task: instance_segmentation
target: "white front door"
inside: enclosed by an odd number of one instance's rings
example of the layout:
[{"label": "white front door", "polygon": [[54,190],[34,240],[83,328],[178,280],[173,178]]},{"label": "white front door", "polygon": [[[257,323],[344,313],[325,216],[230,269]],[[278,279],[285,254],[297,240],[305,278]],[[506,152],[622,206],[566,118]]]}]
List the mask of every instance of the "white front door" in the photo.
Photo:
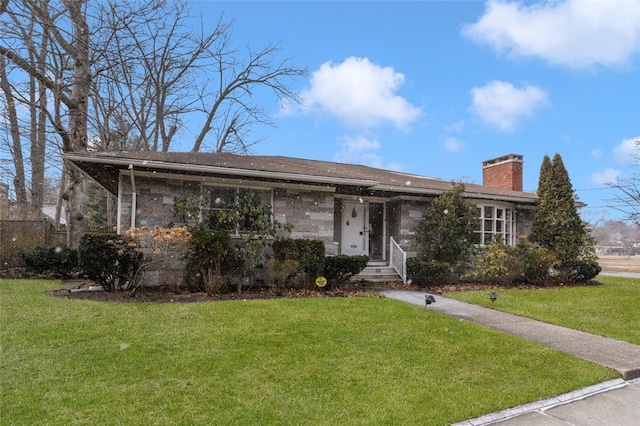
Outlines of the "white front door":
[{"label": "white front door", "polygon": [[352,202],[344,201],[342,208],[342,233],[341,250],[342,254],[351,255],[369,255],[368,221],[367,217],[368,211],[366,203],[358,202]]}]

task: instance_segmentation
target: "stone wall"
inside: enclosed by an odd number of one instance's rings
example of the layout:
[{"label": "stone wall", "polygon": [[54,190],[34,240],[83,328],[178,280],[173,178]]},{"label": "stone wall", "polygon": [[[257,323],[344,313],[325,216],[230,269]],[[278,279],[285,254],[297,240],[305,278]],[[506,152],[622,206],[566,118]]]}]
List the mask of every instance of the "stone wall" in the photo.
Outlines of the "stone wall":
[{"label": "stone wall", "polygon": [[334,243],[334,197],[332,193],[291,189],[276,189],[274,193],[274,218],[280,223],[294,225],[290,237],[295,238],[316,239],[324,242],[326,255],[337,255],[337,247]]},{"label": "stone wall", "polygon": [[400,232],[398,241],[401,246],[407,253],[407,257],[416,257],[419,251],[419,247],[416,240],[416,234],[418,226],[427,210],[431,204],[430,200],[405,200],[401,202],[400,221]]},{"label": "stone wall", "polygon": [[[152,227],[157,225],[163,227],[167,226],[173,222],[172,209],[175,197],[185,193],[185,192],[200,191],[199,183],[181,180],[156,179],[138,176],[135,181],[137,193],[136,226],[147,226]],[[120,198],[121,207],[120,214],[121,226],[128,228],[131,223],[131,201],[132,203],[130,180],[125,176],[122,180],[123,193]]]}]

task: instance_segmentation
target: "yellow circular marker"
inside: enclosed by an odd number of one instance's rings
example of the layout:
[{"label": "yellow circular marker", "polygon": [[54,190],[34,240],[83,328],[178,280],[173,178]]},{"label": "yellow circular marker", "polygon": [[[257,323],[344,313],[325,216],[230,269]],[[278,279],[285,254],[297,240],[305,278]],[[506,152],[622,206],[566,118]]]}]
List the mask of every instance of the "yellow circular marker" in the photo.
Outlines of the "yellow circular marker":
[{"label": "yellow circular marker", "polygon": [[316,286],[321,287],[325,287],[327,283],[326,277],[320,276],[316,278],[315,282]]}]

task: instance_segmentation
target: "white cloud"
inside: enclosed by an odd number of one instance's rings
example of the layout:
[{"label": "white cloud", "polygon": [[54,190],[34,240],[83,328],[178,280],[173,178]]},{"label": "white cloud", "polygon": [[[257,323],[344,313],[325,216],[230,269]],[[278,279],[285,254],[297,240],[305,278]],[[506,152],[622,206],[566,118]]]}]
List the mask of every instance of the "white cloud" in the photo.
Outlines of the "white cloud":
[{"label": "white cloud", "polygon": [[390,123],[399,128],[405,128],[420,116],[421,110],[411,104],[404,98],[396,94],[404,82],[404,75],[394,71],[393,67],[382,67],[372,63],[366,58],[349,57],[344,62],[337,64],[327,62],[311,75],[311,87],[300,94],[303,101],[302,111],[326,113],[337,118],[349,126],[368,129],[379,126],[384,123]]},{"label": "white cloud", "polygon": [[625,139],[619,144],[615,147],[613,151],[614,157],[618,162],[623,163],[633,162],[640,154],[640,136],[637,137]]},{"label": "white cloud", "polygon": [[454,137],[448,137],[445,139],[444,146],[445,150],[452,152],[458,152],[464,149],[465,146],[464,142],[461,141]]},{"label": "white cloud", "polygon": [[382,158],[371,152],[381,149],[380,143],[376,139],[371,139],[362,135],[354,137],[348,136],[343,136],[342,149],[334,157],[334,161],[353,164],[365,164],[375,167],[379,167],[382,163]]},{"label": "white cloud", "polygon": [[512,57],[537,57],[548,62],[574,68],[584,68],[596,65],[609,66],[618,66],[625,65],[633,55],[640,52],[640,8],[637,1],[596,0],[592,1],[576,0],[525,3],[496,0],[489,0],[484,15],[475,23],[464,27],[463,34],[477,42],[488,44],[500,52],[505,52]]},{"label": "white cloud", "polygon": [[621,174],[621,171],[610,168],[605,169],[605,170],[591,174],[590,178],[591,182],[597,185],[605,185],[615,183],[617,179]]},{"label": "white cloud", "polygon": [[451,125],[445,127],[446,130],[455,133],[462,133],[467,123],[463,120],[461,120]]},{"label": "white cloud", "polygon": [[545,91],[535,86],[527,85],[522,88],[518,88],[507,82],[499,81],[492,81],[484,86],[473,88],[471,92],[473,100],[470,110],[481,118],[484,122],[501,130],[512,130],[520,118],[531,116],[536,109],[547,103],[547,95]]}]

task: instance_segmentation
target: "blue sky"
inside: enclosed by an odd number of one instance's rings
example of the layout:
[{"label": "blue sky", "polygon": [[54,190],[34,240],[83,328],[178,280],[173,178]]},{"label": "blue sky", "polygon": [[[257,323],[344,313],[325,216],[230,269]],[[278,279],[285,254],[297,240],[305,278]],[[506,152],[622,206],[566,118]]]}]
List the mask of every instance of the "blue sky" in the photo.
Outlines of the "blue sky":
[{"label": "blue sky", "polygon": [[[508,1],[312,2],[222,2],[202,0],[194,3],[212,23],[224,7],[226,19],[234,19],[234,42],[240,46],[248,44],[257,50],[270,41],[280,43],[282,57],[291,57],[294,65],[308,68],[310,78],[298,81],[295,88],[305,101],[303,105],[283,110],[272,96],[260,101],[273,115],[278,127],[256,129],[267,138],[253,148],[253,153],[355,163],[446,179],[482,183],[481,161],[511,153],[524,155],[524,190],[536,191],[540,164],[544,155],[560,154],[581,200],[587,203],[586,216],[602,216],[612,194],[605,183],[631,176],[636,139],[640,139],[640,8],[635,1],[566,1],[522,3]],[[607,219],[621,218],[619,213],[607,211]]]},{"label": "blue sky", "polygon": [[[561,154],[580,200],[587,203],[584,218],[622,219],[622,214],[606,207],[614,194],[606,183],[633,177],[640,152],[634,142],[640,139],[640,9],[637,0],[560,0],[531,2],[497,1],[234,1],[192,0],[193,13],[202,12],[205,31],[211,31],[224,9],[225,20],[233,20],[233,44],[242,50],[247,45],[259,51],[273,41],[280,44],[280,59],[291,58],[292,64],[309,69],[308,78],[298,80],[292,87],[305,103],[284,108],[274,96],[258,89],[255,101],[271,115],[277,127],[255,127],[254,139],[263,139],[252,151],[261,155],[277,155],[361,164],[449,180],[482,183],[482,161],[511,153],[524,155],[524,190],[536,191],[540,164],[544,155]],[[171,144],[174,150],[190,150],[197,128],[195,120],[178,133],[179,144]]]}]

